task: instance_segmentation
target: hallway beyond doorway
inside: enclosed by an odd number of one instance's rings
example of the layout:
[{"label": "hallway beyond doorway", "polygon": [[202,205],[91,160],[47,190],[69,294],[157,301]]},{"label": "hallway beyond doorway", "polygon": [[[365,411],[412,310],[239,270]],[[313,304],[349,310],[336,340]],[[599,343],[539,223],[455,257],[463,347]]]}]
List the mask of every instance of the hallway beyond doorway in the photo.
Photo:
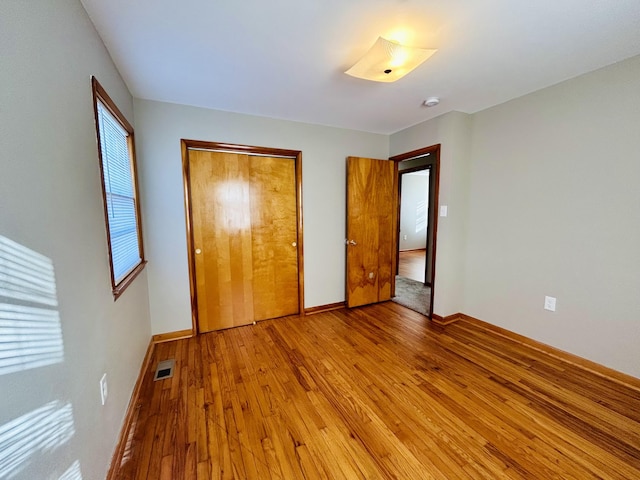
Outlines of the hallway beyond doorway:
[{"label": "hallway beyond doorway", "polygon": [[398,275],[424,283],[425,281],[425,271],[426,249],[417,249],[419,250],[399,251],[399,258]]},{"label": "hallway beyond doorway", "polygon": [[426,316],[430,316],[431,292],[431,288],[425,284],[425,273],[426,249],[400,251],[398,263],[398,276],[396,276],[396,283],[395,296],[391,299],[396,303],[402,305]]}]

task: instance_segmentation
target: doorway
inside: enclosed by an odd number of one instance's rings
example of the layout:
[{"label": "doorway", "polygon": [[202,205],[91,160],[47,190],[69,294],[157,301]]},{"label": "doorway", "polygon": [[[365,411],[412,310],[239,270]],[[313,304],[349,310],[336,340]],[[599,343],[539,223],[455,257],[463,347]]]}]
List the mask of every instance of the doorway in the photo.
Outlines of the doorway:
[{"label": "doorway", "polygon": [[297,314],[303,310],[302,225],[301,196],[301,153],[296,151],[182,140],[190,282],[194,331],[200,333],[253,323],[262,320]]},{"label": "doorway", "polygon": [[429,220],[429,185],[431,165],[426,165],[407,170],[399,170],[399,226],[397,275],[422,283],[428,283],[426,276],[427,254],[427,236]]},{"label": "doorway", "polygon": [[393,301],[430,317],[433,310],[433,290],[435,278],[435,265],[438,191],[439,181],[439,158],[440,144],[410,152],[390,158],[398,163],[398,189],[397,193],[398,217],[396,233],[397,239],[395,290]]}]

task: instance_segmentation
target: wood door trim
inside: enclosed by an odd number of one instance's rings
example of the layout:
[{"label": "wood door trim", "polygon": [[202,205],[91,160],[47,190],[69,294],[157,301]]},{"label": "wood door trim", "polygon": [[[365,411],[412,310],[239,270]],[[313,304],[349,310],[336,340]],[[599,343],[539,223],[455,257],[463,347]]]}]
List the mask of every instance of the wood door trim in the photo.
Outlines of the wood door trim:
[{"label": "wood door trim", "polygon": [[[395,283],[396,272],[398,268],[398,264],[399,238],[399,232],[397,231],[392,233],[392,252],[396,252],[396,254],[391,256],[392,263],[391,268],[391,299],[395,296]],[[399,177],[398,162],[394,162],[393,184],[392,189],[393,193],[398,192],[399,186]],[[396,209],[392,207],[392,214],[391,225],[399,225],[400,220],[399,211],[399,204]],[[394,194],[395,201],[399,202],[398,196]]]},{"label": "wood door trim", "polygon": [[401,172],[399,169],[399,175],[401,175],[418,172],[418,171],[429,170],[432,168],[432,165],[422,165],[410,168],[401,170]]},{"label": "wood door trim", "polygon": [[190,295],[190,300],[192,316],[192,331],[194,335],[200,334],[198,325],[197,310],[196,281],[195,261],[193,253],[193,220],[191,204],[191,195],[189,166],[188,151],[189,145],[187,141],[181,139],[181,145],[184,195],[186,224],[187,246],[188,265],[189,273]]},{"label": "wood door trim", "polygon": [[304,270],[302,188],[302,152],[298,150],[293,150],[205,141],[185,139],[181,139],[182,166],[186,225],[187,246],[190,292],[190,298],[192,317],[192,330],[195,336],[200,333],[198,321],[197,305],[195,259],[193,253],[194,248],[193,233],[193,224],[188,149],[199,149],[215,151],[241,153],[251,155],[261,155],[292,158],[295,162],[296,202],[297,225],[298,279],[298,307],[299,315],[304,315]]},{"label": "wood door trim", "polygon": [[305,316],[304,301],[304,244],[303,225],[302,204],[303,200],[302,191],[302,153],[299,151],[295,151],[295,171],[296,191],[297,213],[297,236],[298,248],[297,252],[298,258],[298,309],[299,315]]},{"label": "wood door trim", "polygon": [[436,144],[431,146],[422,148],[401,154],[396,155],[389,158],[391,160],[397,162],[413,159],[427,155],[427,154],[439,156],[440,148],[441,144]]},{"label": "wood door trim", "polygon": [[[398,177],[398,166],[399,162],[413,159],[429,155],[434,156],[433,165],[429,176],[433,176],[434,193],[433,210],[433,228],[432,233],[433,239],[431,253],[432,272],[430,278],[428,279],[425,270],[425,283],[429,279],[431,289],[429,313],[433,316],[435,292],[436,259],[439,201],[440,167],[440,156],[441,144],[435,144],[433,145],[390,157],[389,160],[396,162],[396,182]],[[399,194],[396,198],[395,210],[399,220]],[[395,246],[396,250],[399,240],[399,228],[397,228],[395,234]],[[425,269],[427,269],[427,262],[425,262]],[[394,295],[396,290],[393,290]],[[394,272],[396,271],[394,266]]]},{"label": "wood door trim", "polygon": [[301,158],[301,152],[297,150],[282,149],[267,147],[245,145],[203,141],[196,140],[182,139],[181,141],[185,144],[188,149],[200,149],[212,151],[231,152],[246,154],[286,157],[296,159],[300,156]]}]

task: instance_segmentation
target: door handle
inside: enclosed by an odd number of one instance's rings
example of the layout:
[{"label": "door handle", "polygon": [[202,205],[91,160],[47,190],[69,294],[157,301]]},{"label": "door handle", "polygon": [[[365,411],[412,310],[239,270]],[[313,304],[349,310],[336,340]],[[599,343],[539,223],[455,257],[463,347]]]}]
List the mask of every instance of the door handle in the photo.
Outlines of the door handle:
[{"label": "door handle", "polygon": [[357,242],[353,240],[349,240],[348,244],[353,246],[357,245]]},{"label": "door handle", "polygon": [[199,255],[200,253],[201,255],[202,250],[198,248],[199,249],[195,249],[195,253]]},{"label": "door handle", "polygon": [[296,247],[297,246],[297,242],[292,242],[291,245],[292,247]]}]

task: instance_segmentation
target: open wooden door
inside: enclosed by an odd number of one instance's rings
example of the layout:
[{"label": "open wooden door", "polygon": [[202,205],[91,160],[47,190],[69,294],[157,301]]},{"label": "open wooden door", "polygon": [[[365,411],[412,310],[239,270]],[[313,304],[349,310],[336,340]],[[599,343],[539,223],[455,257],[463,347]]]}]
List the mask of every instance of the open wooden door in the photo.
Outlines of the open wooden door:
[{"label": "open wooden door", "polygon": [[347,254],[346,301],[348,308],[390,300],[394,286],[395,237],[394,232],[396,225],[396,162],[357,157],[347,157]]}]

